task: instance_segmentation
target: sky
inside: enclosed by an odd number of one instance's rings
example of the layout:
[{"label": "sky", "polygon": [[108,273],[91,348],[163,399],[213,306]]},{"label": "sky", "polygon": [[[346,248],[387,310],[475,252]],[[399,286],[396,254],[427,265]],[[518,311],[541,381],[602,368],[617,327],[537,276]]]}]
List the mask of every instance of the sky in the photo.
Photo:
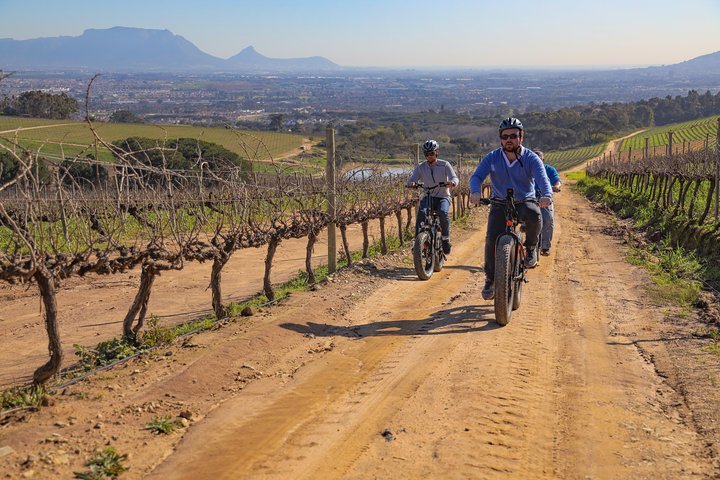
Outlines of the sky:
[{"label": "sky", "polygon": [[0,0],[0,38],[24,39],[59,36],[79,36],[87,28],[101,29],[119,26],[168,30],[187,39],[205,52],[225,59],[252,45],[262,55],[274,58],[296,58],[320,55],[342,66],[373,67],[507,67],[638,66],[671,64],[720,50],[720,0],[524,0],[504,1],[472,0],[48,0]]}]

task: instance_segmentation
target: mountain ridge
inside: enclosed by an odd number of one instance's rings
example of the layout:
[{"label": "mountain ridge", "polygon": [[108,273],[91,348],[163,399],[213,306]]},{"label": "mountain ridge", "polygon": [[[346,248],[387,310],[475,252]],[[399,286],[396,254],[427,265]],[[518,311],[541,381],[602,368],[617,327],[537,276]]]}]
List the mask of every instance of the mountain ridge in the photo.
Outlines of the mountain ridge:
[{"label": "mountain ridge", "polygon": [[206,53],[185,38],[166,29],[145,29],[119,26],[106,29],[87,29],[79,36],[46,37],[26,40],[0,39],[0,67],[5,70],[19,68],[71,68],[125,71],[141,70],[146,71],[204,71],[209,70],[246,71],[265,70],[269,71],[314,70],[341,69],[338,65],[323,57],[314,57],[282,59],[271,58],[260,54],[252,47],[248,47],[226,60]]}]

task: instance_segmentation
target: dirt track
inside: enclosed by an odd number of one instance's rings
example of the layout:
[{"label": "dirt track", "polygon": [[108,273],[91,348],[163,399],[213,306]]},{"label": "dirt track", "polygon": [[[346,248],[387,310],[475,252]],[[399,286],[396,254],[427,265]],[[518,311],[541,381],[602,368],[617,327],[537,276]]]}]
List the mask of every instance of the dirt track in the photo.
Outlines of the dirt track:
[{"label": "dirt track", "polygon": [[[23,470],[17,465],[29,454],[48,456],[59,448],[70,453],[68,462],[34,463],[42,478],[67,478],[70,471],[79,471],[92,450],[106,442],[131,455],[125,479],[347,478],[666,479],[718,477],[718,434],[715,428],[720,403],[711,386],[720,370],[716,357],[693,347],[691,359],[680,355],[688,345],[679,335],[673,309],[646,295],[647,274],[623,261],[621,240],[604,233],[609,220],[572,191],[557,196],[557,228],[554,249],[530,275],[522,305],[503,329],[494,324],[491,302],[481,300],[483,274],[480,268],[484,229],[456,233],[455,248],[445,269],[427,282],[418,281],[405,257],[398,256],[341,273],[319,291],[295,294],[290,300],[255,317],[203,334],[153,360],[138,361],[68,390],[53,407],[0,431],[0,446],[10,445],[17,453],[0,459],[0,468],[16,474]],[[192,426],[167,436],[154,436],[141,428],[154,416],[191,411]],[[59,447],[37,442],[56,432],[69,442]],[[697,384],[686,385],[700,360],[705,369]],[[56,421],[72,423],[58,428]]]}]

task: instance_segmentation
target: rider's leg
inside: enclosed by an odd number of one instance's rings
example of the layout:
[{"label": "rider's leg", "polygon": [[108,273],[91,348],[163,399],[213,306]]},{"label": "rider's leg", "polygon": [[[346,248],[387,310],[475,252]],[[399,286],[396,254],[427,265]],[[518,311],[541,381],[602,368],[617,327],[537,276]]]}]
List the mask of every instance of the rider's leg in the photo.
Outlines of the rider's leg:
[{"label": "rider's leg", "polygon": [[517,206],[518,218],[525,223],[526,235],[525,245],[527,250],[535,248],[537,244],[542,225],[542,216],[540,207],[534,203],[525,203]]},{"label": "rider's leg", "polygon": [[494,280],[495,266],[495,243],[498,236],[505,231],[505,214],[504,207],[493,205],[490,210],[488,218],[488,224],[485,242],[485,249],[484,268],[486,279],[491,282]]},{"label": "rider's leg", "polygon": [[425,210],[427,206],[427,198],[425,195],[421,200],[419,205],[418,210],[416,217],[416,236],[419,231],[420,225],[425,219]]},{"label": "rider's leg", "polygon": [[534,203],[525,203],[518,206],[518,218],[525,222],[526,236],[525,242],[526,252],[525,264],[527,268],[533,268],[537,265],[538,255],[537,247],[538,239],[542,225],[542,216],[540,207]]},{"label": "rider's leg", "polygon": [[543,250],[550,250],[551,244],[554,228],[554,214],[553,205],[550,205],[549,207],[541,209],[542,213],[542,239],[540,247]]},{"label": "rider's leg", "polygon": [[451,252],[450,233],[450,222],[449,218],[450,200],[449,198],[438,198],[433,198],[434,208],[438,211],[438,215],[441,227],[442,243],[443,252],[447,255]]},{"label": "rider's leg", "polygon": [[449,217],[450,203],[450,199],[447,198],[433,197],[434,207],[438,212],[442,234],[443,239],[449,239],[450,233],[450,222]]}]

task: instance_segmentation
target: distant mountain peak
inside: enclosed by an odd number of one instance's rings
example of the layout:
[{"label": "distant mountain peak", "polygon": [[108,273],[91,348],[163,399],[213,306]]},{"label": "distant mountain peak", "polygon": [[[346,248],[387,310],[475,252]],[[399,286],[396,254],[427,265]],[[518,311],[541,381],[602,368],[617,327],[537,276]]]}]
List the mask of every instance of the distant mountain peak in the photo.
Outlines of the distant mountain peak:
[{"label": "distant mountain peak", "polygon": [[71,37],[67,36],[42,38],[26,40],[0,39],[0,69],[43,69],[52,68],[112,71],[165,71],[169,72],[210,70],[217,71],[296,71],[339,69],[338,65],[322,57],[311,57],[295,59],[276,59],[267,57],[257,52],[253,46],[248,46],[236,55],[226,60],[202,52],[191,42],[167,29],[147,29],[131,27],[117,26],[105,29],[87,29],[79,36]]}]

